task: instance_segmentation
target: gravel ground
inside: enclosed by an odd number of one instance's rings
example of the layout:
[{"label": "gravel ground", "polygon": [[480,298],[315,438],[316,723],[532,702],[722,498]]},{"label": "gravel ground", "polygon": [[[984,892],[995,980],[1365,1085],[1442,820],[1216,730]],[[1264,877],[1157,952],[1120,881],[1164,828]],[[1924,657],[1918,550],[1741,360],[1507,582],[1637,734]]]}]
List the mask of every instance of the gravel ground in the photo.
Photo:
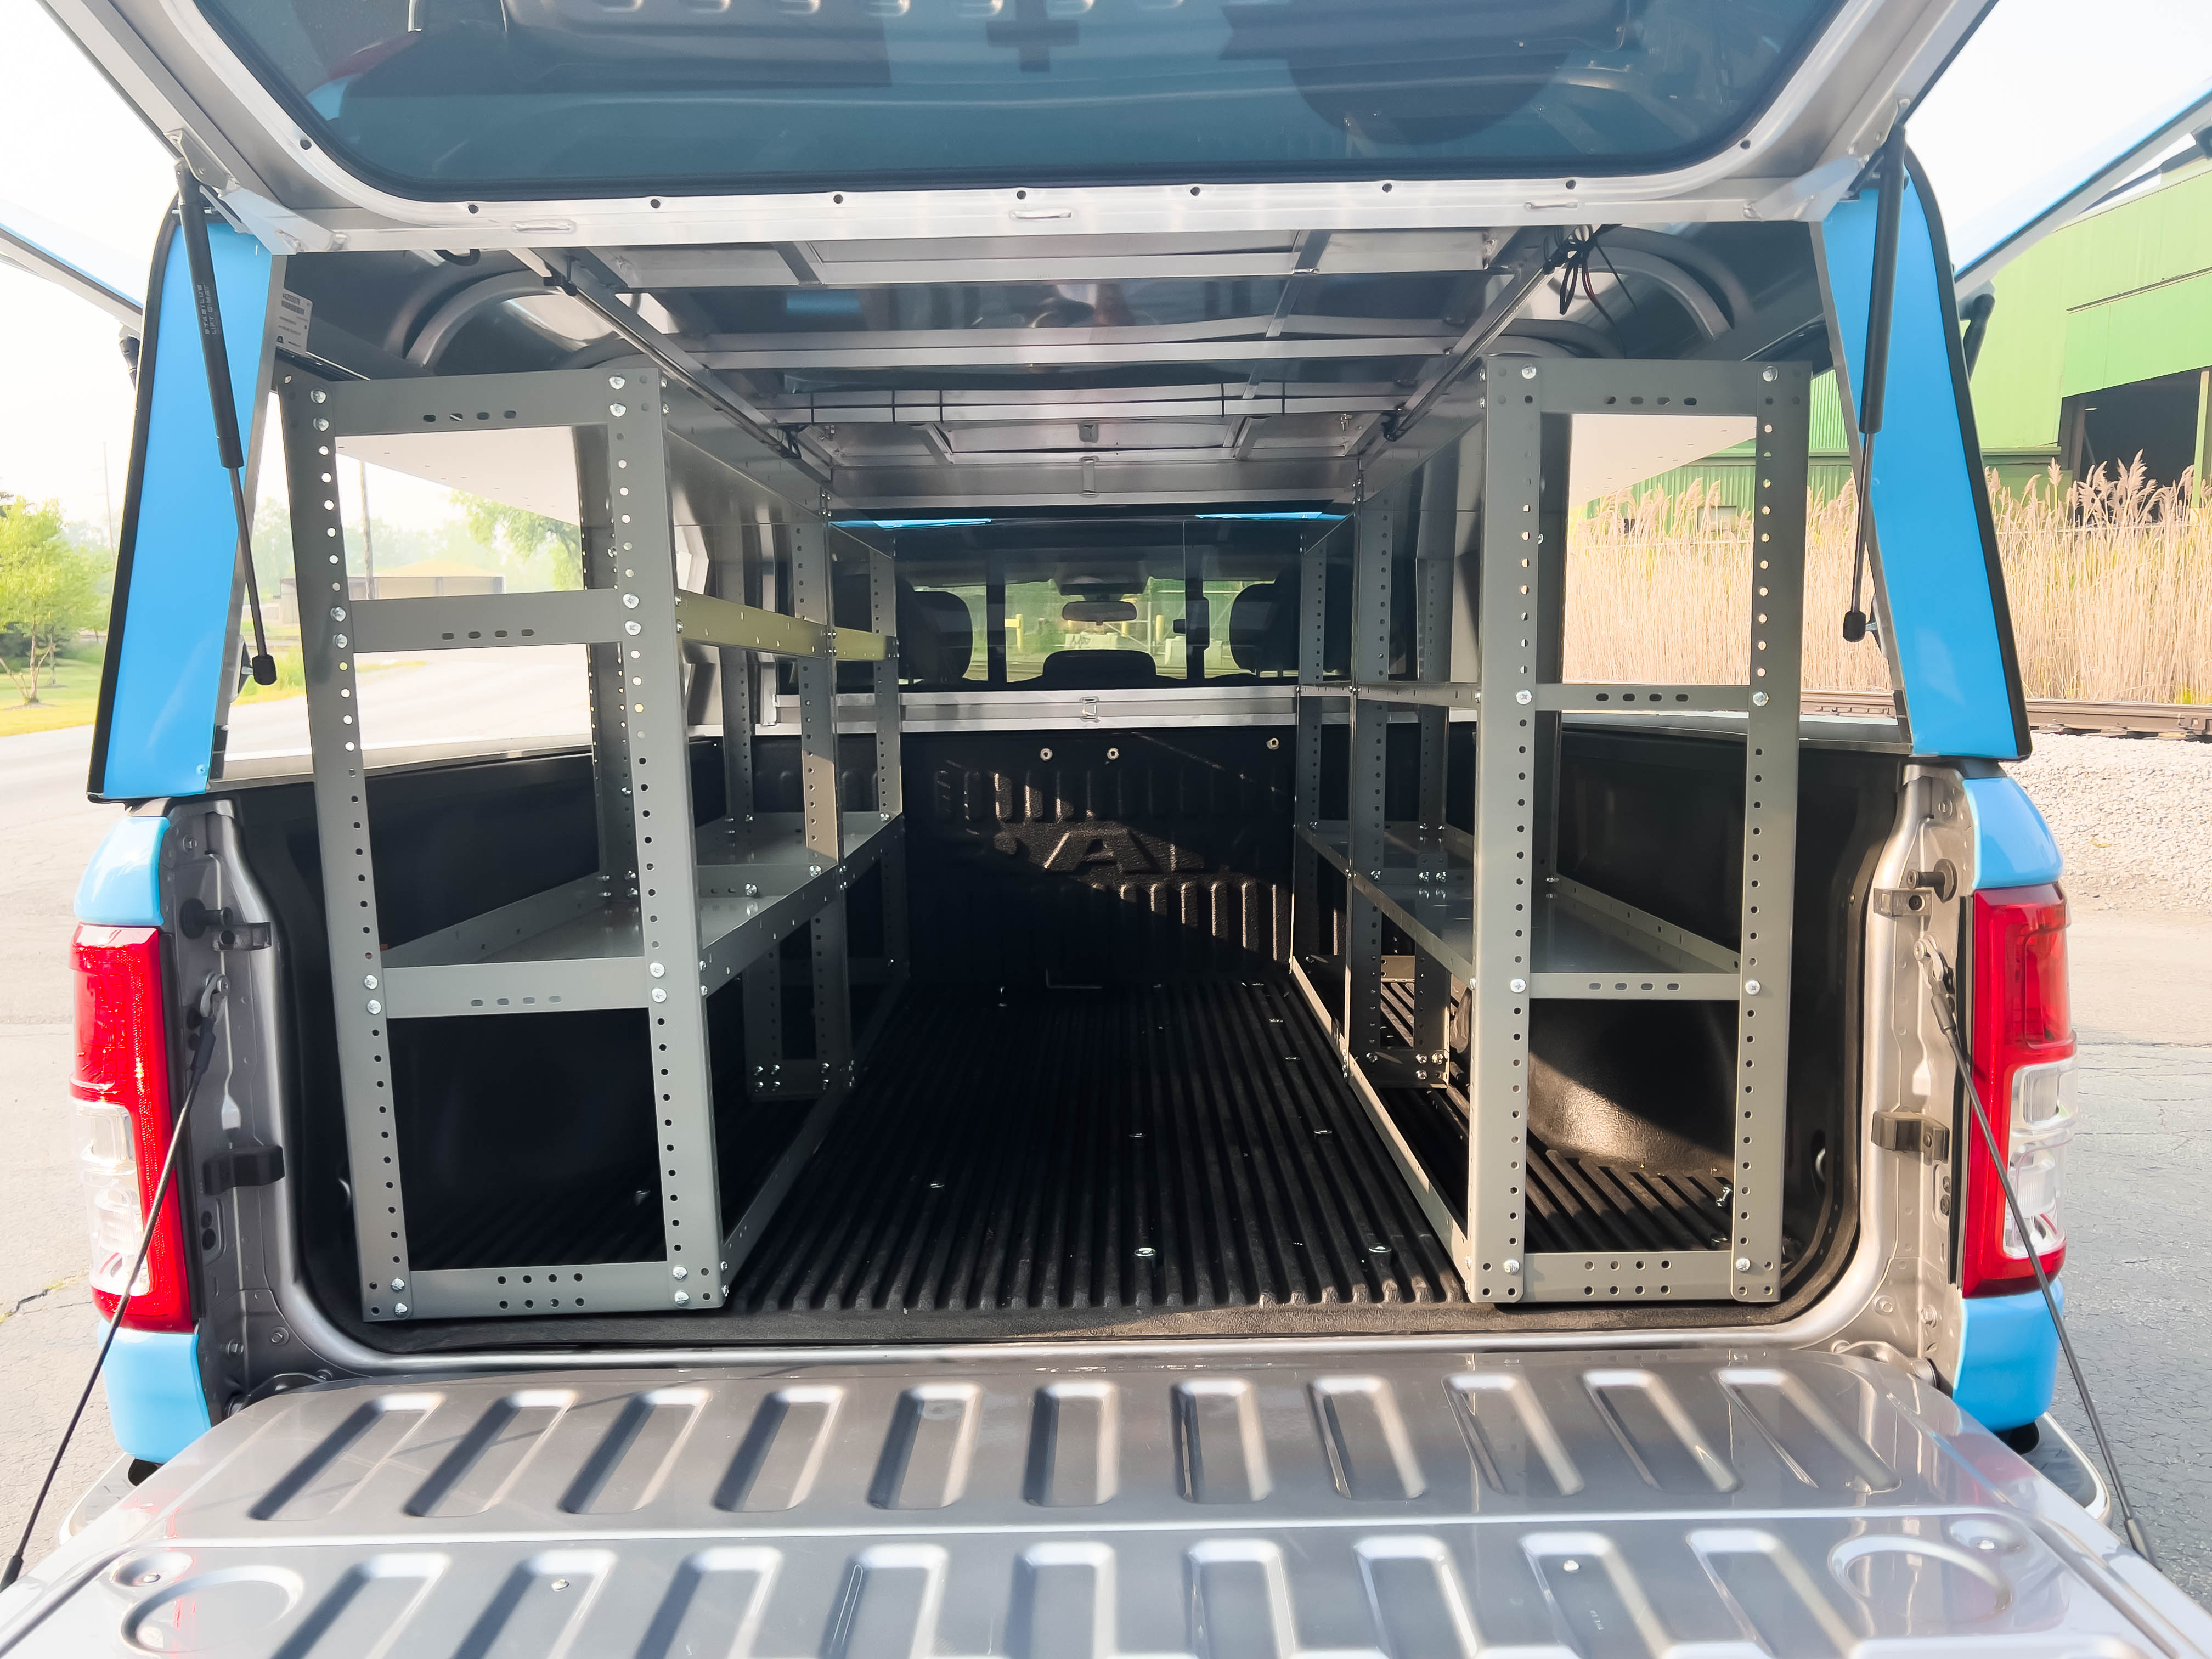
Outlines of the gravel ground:
[{"label": "gravel ground", "polygon": [[2009,769],[2043,812],[2064,854],[2067,896],[2076,909],[2212,912],[2212,743],[2037,733],[2031,758]]}]

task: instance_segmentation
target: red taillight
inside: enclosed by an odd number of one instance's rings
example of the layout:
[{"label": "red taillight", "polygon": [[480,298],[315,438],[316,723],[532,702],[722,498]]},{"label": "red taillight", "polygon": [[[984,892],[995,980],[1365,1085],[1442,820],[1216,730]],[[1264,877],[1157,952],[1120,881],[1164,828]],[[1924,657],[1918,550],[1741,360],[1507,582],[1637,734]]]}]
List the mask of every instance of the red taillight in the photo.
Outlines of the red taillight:
[{"label": "red taillight", "polygon": [[[1974,896],[1972,1048],[1976,1085],[2046,1273],[2057,1273],[2065,1257],[2060,1196],[2065,1147],[2074,1133],[2075,1047],[2067,984],[2064,898],[2055,884],[1978,892]],[[2011,1294],[2036,1287],[2028,1242],[2020,1238],[1980,1133],[1969,1122],[1960,1286],[1965,1296]]]},{"label": "red taillight", "polygon": [[[76,1103],[79,1172],[88,1188],[94,1257],[91,1285],[102,1315],[112,1315],[138,1247],[167,1148],[172,1120],[159,933],[153,928],[88,925],[78,927],[71,949],[76,982],[76,1060],[71,1091]],[[143,1330],[188,1331],[194,1328],[186,1280],[179,1195],[173,1188],[123,1317],[124,1325]]]}]

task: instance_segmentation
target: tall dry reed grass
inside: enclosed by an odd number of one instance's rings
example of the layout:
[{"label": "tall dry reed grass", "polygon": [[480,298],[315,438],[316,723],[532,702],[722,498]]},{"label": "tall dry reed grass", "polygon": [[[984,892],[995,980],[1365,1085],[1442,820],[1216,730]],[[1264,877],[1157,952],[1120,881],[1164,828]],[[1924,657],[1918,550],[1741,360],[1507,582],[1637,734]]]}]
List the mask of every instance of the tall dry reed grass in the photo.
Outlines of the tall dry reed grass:
[{"label": "tall dry reed grass", "polygon": [[[2171,702],[2212,701],[2212,500],[2197,501],[2193,477],[2165,488],[2149,483],[2139,465],[2068,483],[2056,468],[2016,492],[1990,485],[2026,694],[2031,696]],[[1569,679],[1687,683],[1741,681],[1748,641],[1749,520],[1720,502],[1717,491],[1696,480],[1681,493],[1632,492],[1607,498],[1572,526],[1568,566],[1565,667]],[[1848,605],[1856,512],[1850,496],[1808,496],[1803,683],[1810,690],[1888,690],[1887,660],[1875,640],[1845,644],[1839,622]]]}]

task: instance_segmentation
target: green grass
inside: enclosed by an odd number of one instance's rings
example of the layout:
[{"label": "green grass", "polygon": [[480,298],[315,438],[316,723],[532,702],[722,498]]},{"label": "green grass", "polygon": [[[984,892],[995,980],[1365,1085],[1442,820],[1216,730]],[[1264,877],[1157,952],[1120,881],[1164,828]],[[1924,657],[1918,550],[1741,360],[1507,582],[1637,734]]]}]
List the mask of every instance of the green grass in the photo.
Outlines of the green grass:
[{"label": "green grass", "polygon": [[96,715],[101,664],[98,658],[63,656],[55,666],[60,684],[40,686],[38,703],[23,704],[16,681],[0,675],[0,737],[91,724]]}]

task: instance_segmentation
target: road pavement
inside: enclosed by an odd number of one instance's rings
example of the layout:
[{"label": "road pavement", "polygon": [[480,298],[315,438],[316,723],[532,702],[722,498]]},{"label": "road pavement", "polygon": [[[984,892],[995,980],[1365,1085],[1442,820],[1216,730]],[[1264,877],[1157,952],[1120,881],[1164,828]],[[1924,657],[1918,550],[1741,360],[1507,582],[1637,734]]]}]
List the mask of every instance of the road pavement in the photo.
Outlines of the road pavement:
[{"label": "road pavement", "polygon": [[[2212,1359],[2212,1209],[2204,1200],[2212,1143],[2212,915],[2093,910],[2077,912],[2071,938],[2075,1014],[2083,1041],[2082,1125],[2068,1173],[2069,1322],[2129,1480],[2168,1569],[2196,1596],[2212,1603],[2212,1401],[2200,1382]],[[11,1409],[0,1443],[0,1533],[11,1539],[82,1380],[95,1328],[86,1288],[83,1208],[70,1146],[70,983],[65,968],[76,881],[118,809],[88,805],[82,798],[88,732],[82,729],[0,738],[0,1395]],[[511,666],[455,659],[377,677],[363,691],[371,733],[393,743],[430,741],[450,732],[457,715],[475,736],[511,739],[579,727],[574,666],[548,662],[538,684],[518,684]],[[43,1554],[52,1525],[117,1453],[97,1391],[33,1547]],[[237,750],[283,749],[301,709],[297,701],[240,710]],[[2087,1442],[2078,1406],[2062,1378],[2057,1413]]]}]

